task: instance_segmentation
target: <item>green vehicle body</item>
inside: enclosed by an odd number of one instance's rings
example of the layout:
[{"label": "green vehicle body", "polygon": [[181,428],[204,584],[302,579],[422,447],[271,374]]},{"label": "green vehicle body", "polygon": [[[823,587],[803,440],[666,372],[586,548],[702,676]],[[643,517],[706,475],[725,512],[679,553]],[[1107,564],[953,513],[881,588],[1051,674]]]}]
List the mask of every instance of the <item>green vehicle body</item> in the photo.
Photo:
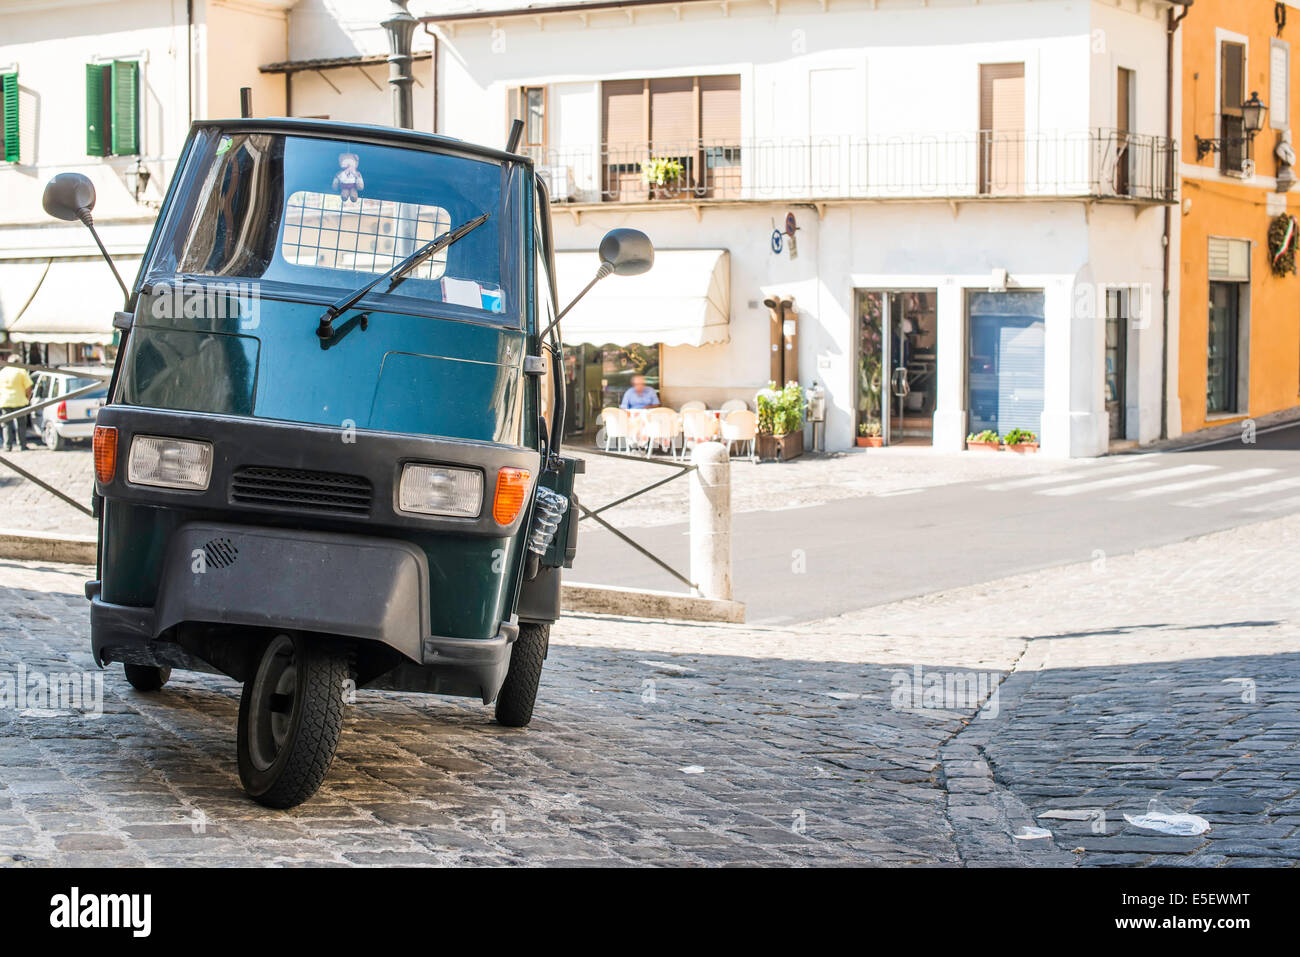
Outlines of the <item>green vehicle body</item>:
[{"label": "green vehicle body", "polygon": [[[195,123],[119,325],[125,338],[98,426],[116,429],[116,475],[96,484],[95,508],[100,529],[97,580],[88,583],[96,660],[221,671],[243,681],[255,664],[257,636],[289,627],[354,639],[357,685],[495,698],[520,624],[552,622],[559,614],[559,579],[576,546],[576,507],[569,507],[543,555],[529,550],[539,484],[572,500],[577,461],[557,454],[563,399],[558,358],[540,335],[556,311],[547,195],[528,158],[412,131],[303,120],[235,120]],[[425,277],[365,298],[337,315],[327,337],[316,335],[321,312],[378,269],[323,268],[305,261],[306,227],[293,225],[296,206],[331,197],[326,161],[342,150],[359,153],[368,179],[360,197],[380,202],[390,178],[399,230],[405,209],[437,216],[436,231],[464,222],[486,196],[489,220],[451,246]],[[397,501],[403,468],[411,462],[481,470],[483,498],[478,516],[431,516],[404,512]],[[132,483],[126,476],[135,435],[200,441],[213,446],[208,489],[165,489]],[[502,525],[493,516],[494,479],[500,468],[529,471],[528,495],[518,515]],[[422,164],[468,171],[457,201],[418,203]],[[209,248],[237,252],[199,274],[184,268],[196,242]],[[494,281],[475,281],[452,302],[452,269],[485,270]],[[311,223],[335,223],[338,203],[331,199]],[[323,225],[311,253],[323,261],[330,256]],[[442,303],[423,296],[417,288],[444,291]],[[282,173],[262,168],[279,151]],[[261,228],[261,240],[235,234]],[[239,283],[262,283],[248,294]]]}]

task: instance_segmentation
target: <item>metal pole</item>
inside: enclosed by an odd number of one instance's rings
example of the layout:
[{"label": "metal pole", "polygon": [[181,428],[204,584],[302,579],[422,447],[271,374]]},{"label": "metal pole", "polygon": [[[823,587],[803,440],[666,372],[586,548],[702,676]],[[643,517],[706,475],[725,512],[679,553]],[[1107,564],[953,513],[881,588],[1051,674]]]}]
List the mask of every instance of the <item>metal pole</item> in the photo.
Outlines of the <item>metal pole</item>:
[{"label": "metal pole", "polygon": [[706,442],[695,445],[691,461],[696,467],[691,476],[690,507],[690,578],[696,583],[694,590],[704,598],[732,600],[732,588],[730,466],[727,448],[721,443]]},{"label": "metal pole", "polygon": [[391,10],[388,18],[380,22],[388,34],[390,50],[387,60],[390,67],[389,83],[392,89],[393,126],[409,129],[413,127],[412,82],[412,36],[419,21],[407,10],[408,0],[391,0]]}]

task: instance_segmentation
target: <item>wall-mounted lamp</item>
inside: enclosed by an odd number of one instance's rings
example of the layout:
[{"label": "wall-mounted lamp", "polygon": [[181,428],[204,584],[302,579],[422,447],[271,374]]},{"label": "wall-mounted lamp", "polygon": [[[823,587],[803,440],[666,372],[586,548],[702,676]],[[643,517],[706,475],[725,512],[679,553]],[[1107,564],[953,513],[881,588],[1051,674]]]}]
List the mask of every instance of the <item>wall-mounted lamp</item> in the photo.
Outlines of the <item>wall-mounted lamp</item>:
[{"label": "wall-mounted lamp", "polygon": [[1250,99],[1241,105],[1242,137],[1203,138],[1196,135],[1197,161],[1202,160],[1209,152],[1220,152],[1227,148],[1235,145],[1252,143],[1255,135],[1263,129],[1267,106],[1261,102],[1256,91],[1252,91]]},{"label": "wall-mounted lamp", "polygon": [[124,175],[127,186],[132,190],[135,200],[139,203],[147,190],[151,175],[141,160],[137,159],[135,166],[127,170]]}]

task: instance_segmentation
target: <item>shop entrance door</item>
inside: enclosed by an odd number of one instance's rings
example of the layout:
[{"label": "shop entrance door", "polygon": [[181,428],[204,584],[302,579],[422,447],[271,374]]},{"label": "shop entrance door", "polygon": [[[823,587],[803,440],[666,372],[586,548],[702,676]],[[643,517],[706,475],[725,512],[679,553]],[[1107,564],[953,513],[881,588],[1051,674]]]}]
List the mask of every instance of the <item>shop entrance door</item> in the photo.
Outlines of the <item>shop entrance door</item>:
[{"label": "shop entrance door", "polygon": [[881,438],[881,444],[931,444],[936,396],[936,291],[932,290],[858,290],[855,296],[858,336],[857,435]]}]

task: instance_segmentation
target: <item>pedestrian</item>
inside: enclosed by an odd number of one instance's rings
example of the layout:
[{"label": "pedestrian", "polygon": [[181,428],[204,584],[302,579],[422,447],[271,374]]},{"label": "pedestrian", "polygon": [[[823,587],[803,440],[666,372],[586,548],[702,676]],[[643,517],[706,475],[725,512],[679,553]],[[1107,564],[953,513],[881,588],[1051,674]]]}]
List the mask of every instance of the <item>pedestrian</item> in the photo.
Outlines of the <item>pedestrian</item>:
[{"label": "pedestrian", "polygon": [[[7,358],[3,367],[0,371],[0,416],[7,416],[26,407],[33,391],[33,383],[26,369],[19,364],[20,360],[17,354],[11,354]],[[13,451],[15,444],[23,451],[27,450],[25,416],[16,416],[3,422],[3,441],[5,451]]]}]

